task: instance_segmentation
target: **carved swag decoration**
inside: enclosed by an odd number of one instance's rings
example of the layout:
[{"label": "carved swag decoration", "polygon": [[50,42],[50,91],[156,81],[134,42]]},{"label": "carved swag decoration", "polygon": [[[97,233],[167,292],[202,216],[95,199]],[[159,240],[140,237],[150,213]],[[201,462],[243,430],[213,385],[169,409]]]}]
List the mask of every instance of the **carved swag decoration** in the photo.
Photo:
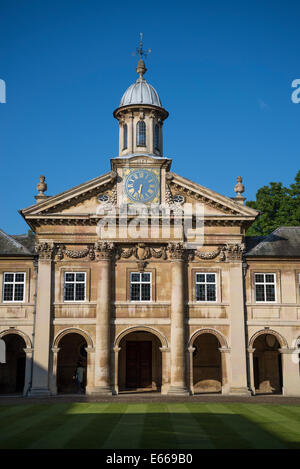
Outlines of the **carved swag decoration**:
[{"label": "carved swag decoration", "polygon": [[117,260],[122,258],[127,259],[133,256],[140,261],[144,261],[151,258],[157,258],[155,259],[161,258],[166,261],[167,257],[167,250],[165,246],[163,246],[160,248],[156,248],[150,247],[143,243],[140,243],[135,246],[128,248],[123,248],[119,246],[117,250],[116,258]]}]

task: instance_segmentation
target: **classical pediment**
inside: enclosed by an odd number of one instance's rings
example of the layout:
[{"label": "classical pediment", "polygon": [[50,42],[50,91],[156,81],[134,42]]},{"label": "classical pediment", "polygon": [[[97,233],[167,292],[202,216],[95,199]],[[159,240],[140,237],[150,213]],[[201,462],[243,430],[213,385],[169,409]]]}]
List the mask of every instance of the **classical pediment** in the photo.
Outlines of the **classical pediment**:
[{"label": "classical pediment", "polygon": [[243,205],[228,197],[221,195],[216,192],[189,180],[172,172],[170,172],[166,180],[169,189],[173,197],[178,194],[184,196],[185,202],[190,203],[197,202],[203,204],[205,216],[211,217],[216,216],[225,216],[248,217],[252,219],[256,218],[258,216],[259,212],[249,207]]}]

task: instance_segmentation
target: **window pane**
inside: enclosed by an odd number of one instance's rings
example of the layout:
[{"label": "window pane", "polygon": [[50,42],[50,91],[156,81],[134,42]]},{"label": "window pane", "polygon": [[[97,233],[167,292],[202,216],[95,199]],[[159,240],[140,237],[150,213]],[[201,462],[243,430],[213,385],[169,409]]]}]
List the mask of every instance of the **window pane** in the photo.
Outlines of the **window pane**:
[{"label": "window pane", "polygon": [[216,293],[215,284],[207,284],[207,301],[216,301]]},{"label": "window pane", "polygon": [[74,281],[75,277],[74,273],[66,273],[65,276],[65,280],[68,281]]},{"label": "window pane", "polygon": [[275,286],[271,284],[267,284],[266,287],[266,301],[275,301]]},{"label": "window pane", "polygon": [[5,282],[13,282],[14,278],[14,274],[10,273],[6,273],[4,279]]},{"label": "window pane", "polygon": [[139,121],[137,124],[137,146],[146,146],[146,126],[144,121]]},{"label": "window pane", "polygon": [[207,282],[211,282],[210,283],[212,282],[215,283],[215,274],[207,274],[206,278]]},{"label": "window pane", "polygon": [[205,274],[196,274],[196,282],[205,282]]},{"label": "window pane", "polygon": [[139,282],[140,280],[140,274],[138,273],[131,273],[131,281],[135,282]]},{"label": "window pane", "polygon": [[4,286],[3,297],[3,301],[12,301],[13,299],[13,284],[5,284]]},{"label": "window pane", "polygon": [[155,128],[154,143],[156,151],[157,150],[159,150],[159,127],[156,123]]},{"label": "window pane", "polygon": [[150,282],[150,273],[142,273],[142,281],[145,282]]},{"label": "window pane", "polygon": [[124,142],[123,149],[126,149],[127,147],[127,124],[125,124],[123,128],[124,136]]},{"label": "window pane", "polygon": [[150,284],[142,284],[141,286],[142,290],[141,299],[143,301],[150,301]]},{"label": "window pane", "polygon": [[205,285],[203,284],[197,284],[196,287],[196,301],[205,301]]},{"label": "window pane", "polygon": [[265,301],[264,286],[265,285],[256,285],[256,301]]},{"label": "window pane", "polygon": [[130,293],[130,299],[133,301],[139,301],[140,299],[140,284],[136,283],[137,284],[131,284]]},{"label": "window pane", "polygon": [[76,281],[85,281],[85,273],[76,273]]},{"label": "window pane", "polygon": [[72,283],[66,283],[65,286],[65,295],[64,297],[65,301],[74,301],[74,284]]},{"label": "window pane", "polygon": [[255,282],[259,282],[262,283],[264,282],[264,275],[262,274],[255,274]]},{"label": "window pane", "polygon": [[266,274],[266,280],[264,280],[268,283],[274,283],[274,274]]},{"label": "window pane", "polygon": [[75,289],[75,300],[78,301],[84,301],[85,299],[85,284],[83,283],[77,283]]},{"label": "window pane", "polygon": [[15,290],[14,301],[23,301],[24,297],[24,284],[16,284],[15,286]]},{"label": "window pane", "polygon": [[18,282],[24,282],[24,273],[16,273],[15,277],[15,281]]}]

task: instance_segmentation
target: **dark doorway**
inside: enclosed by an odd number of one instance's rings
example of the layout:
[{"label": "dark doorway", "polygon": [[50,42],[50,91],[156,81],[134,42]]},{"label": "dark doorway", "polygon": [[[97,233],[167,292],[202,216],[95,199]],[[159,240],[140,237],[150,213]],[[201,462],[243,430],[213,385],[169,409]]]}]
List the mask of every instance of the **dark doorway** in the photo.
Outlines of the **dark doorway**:
[{"label": "dark doorway", "polygon": [[255,350],[253,356],[253,364],[255,392],[258,394],[278,394],[282,393],[282,384],[283,386],[281,355],[279,351],[280,345],[275,335],[266,333],[261,335],[255,339],[253,346]]},{"label": "dark doorway", "polygon": [[74,379],[78,363],[83,367],[84,371],[83,375],[82,390],[84,392],[86,386],[87,354],[86,350],[87,344],[83,336],[77,333],[69,333],[61,339],[58,346],[60,350],[58,354],[57,381],[57,389],[58,393],[65,393],[72,394],[78,393],[78,387],[75,379]]},{"label": "dark doorway", "polygon": [[24,349],[26,346],[24,339],[17,334],[6,334],[3,338],[6,344],[6,364],[0,364],[0,394],[17,393],[23,393],[25,380],[26,356]]},{"label": "dark doorway", "polygon": [[215,335],[208,333],[203,333],[195,339],[193,346],[195,349],[193,355],[193,377],[194,393],[220,393],[222,390],[222,377],[221,354],[219,350],[221,346],[219,341]]},{"label": "dark doorway", "polygon": [[126,386],[128,389],[139,388],[143,388],[152,387],[152,341],[128,341],[126,344]]}]

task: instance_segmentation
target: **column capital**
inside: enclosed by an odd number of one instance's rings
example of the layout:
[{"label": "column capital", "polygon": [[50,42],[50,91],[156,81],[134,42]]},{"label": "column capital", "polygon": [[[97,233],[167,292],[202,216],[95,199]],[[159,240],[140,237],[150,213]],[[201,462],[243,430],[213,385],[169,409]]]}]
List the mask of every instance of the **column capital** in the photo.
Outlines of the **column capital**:
[{"label": "column capital", "polygon": [[229,353],[231,352],[231,348],[225,347],[220,347],[219,350],[221,353]]},{"label": "column capital", "polygon": [[31,355],[33,353],[34,349],[29,347],[27,347],[23,349],[26,355]]},{"label": "column capital", "polygon": [[35,248],[34,249],[36,254],[38,254],[39,258],[39,260],[46,261],[51,261],[53,257],[54,251],[54,243],[41,242],[35,244]]},{"label": "column capital", "polygon": [[163,347],[159,347],[159,350],[162,352],[170,352],[170,348],[166,346],[161,346]]},{"label": "column capital", "polygon": [[294,351],[299,351],[299,349],[296,349],[292,348],[294,349],[284,348],[279,348],[278,351],[282,354],[292,354],[296,352]]},{"label": "column capital", "polygon": [[117,353],[122,349],[118,346],[114,346],[112,350],[116,353]]},{"label": "column capital", "polygon": [[196,349],[195,347],[191,346],[190,345],[187,349],[187,350],[189,353],[193,353]]},{"label": "column capital", "polygon": [[96,349],[95,348],[95,347],[94,347],[89,346],[85,347],[86,352],[89,353],[94,353]]},{"label": "column capital", "polygon": [[114,243],[110,242],[102,241],[97,241],[94,247],[96,256],[96,260],[99,261],[105,260],[108,261],[112,259],[115,249],[115,247]]},{"label": "column capital", "polygon": [[256,349],[252,347],[248,347],[247,350],[249,353],[254,353],[254,352]]},{"label": "column capital", "polygon": [[167,248],[170,255],[170,258],[175,261],[181,261],[185,260],[186,252],[185,248],[184,247],[184,243],[180,242],[176,243],[172,242],[174,243],[169,243]]},{"label": "column capital", "polygon": [[60,348],[58,347],[53,347],[52,346],[51,351],[56,354],[60,351]]}]

